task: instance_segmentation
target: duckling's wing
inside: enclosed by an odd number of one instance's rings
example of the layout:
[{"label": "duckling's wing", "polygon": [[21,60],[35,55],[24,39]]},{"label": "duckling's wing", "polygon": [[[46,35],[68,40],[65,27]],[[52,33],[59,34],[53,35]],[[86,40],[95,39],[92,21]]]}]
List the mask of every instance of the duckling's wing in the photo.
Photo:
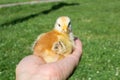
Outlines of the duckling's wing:
[{"label": "duckling's wing", "polygon": [[56,52],[58,54],[62,54],[66,51],[66,47],[64,43],[62,42],[64,41],[58,41],[54,43],[52,47],[52,50]]}]

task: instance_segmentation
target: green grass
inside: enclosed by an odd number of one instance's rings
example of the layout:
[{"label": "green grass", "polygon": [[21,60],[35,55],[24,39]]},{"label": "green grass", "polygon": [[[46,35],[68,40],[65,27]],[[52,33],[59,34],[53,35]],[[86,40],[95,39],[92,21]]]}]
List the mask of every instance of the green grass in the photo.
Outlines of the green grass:
[{"label": "green grass", "polygon": [[4,4],[13,3],[22,2],[29,1],[33,1],[31,0],[0,0],[0,4]]},{"label": "green grass", "polygon": [[[14,80],[15,78],[15,70],[16,66],[21,59],[26,56],[32,54],[31,48],[32,44],[36,38],[39,34],[50,30],[53,28],[56,18],[63,15],[66,15],[70,17],[72,21],[72,26],[74,34],[80,38],[83,44],[83,55],[81,60],[73,75],[71,76],[69,80],[119,80],[120,78],[120,25],[120,1],[118,0],[76,0],[76,2],[73,0],[69,0],[69,2],[66,0],[64,4],[62,3],[61,7],[57,8],[51,9],[52,6],[60,4],[60,2],[54,3],[50,3],[30,5],[26,5],[7,8],[1,8],[0,11],[0,80]],[[71,3],[77,3],[76,5],[72,5]],[[46,10],[46,13],[48,10],[48,14],[44,14]]]}]

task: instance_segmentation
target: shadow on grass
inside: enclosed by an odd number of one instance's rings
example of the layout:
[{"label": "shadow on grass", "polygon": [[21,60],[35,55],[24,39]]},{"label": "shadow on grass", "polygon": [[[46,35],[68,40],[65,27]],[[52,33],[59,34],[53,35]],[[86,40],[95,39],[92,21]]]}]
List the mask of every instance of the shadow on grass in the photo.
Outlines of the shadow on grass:
[{"label": "shadow on grass", "polygon": [[57,10],[65,6],[70,6],[79,5],[79,3],[69,3],[61,2],[56,5],[53,5],[50,9],[46,10],[43,11],[38,13],[34,14],[24,17],[13,20],[12,21],[1,24],[0,25],[1,26],[16,25],[14,24],[20,23],[24,21],[26,21],[30,19],[38,16],[44,14],[44,15],[48,14],[53,11]]}]

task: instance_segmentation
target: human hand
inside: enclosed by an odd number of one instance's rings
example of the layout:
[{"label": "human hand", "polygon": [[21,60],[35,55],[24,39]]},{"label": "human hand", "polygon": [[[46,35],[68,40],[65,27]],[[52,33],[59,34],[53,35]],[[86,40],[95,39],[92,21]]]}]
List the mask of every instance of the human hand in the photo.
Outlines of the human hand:
[{"label": "human hand", "polygon": [[80,40],[78,39],[75,40],[75,46],[76,44],[75,50],[72,52],[73,53],[63,59],[56,62],[50,63],[48,63],[46,64],[43,59],[37,56],[33,55],[28,56],[21,60],[19,64],[17,65],[16,72],[16,80],[66,80],[70,75],[73,71],[76,66],[78,65],[80,57],[81,57],[82,51],[82,44]]}]

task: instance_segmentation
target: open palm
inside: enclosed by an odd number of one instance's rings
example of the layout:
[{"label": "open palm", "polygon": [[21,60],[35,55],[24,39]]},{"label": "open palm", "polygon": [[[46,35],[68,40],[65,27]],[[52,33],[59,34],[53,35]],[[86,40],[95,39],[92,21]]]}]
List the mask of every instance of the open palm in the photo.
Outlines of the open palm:
[{"label": "open palm", "polygon": [[73,71],[74,69],[77,65],[81,56],[82,52],[82,44],[79,39],[76,39],[75,41],[76,47],[72,54],[63,59],[56,62],[50,63],[48,63],[46,64],[43,59],[37,56],[33,55],[28,56],[21,60],[16,69],[16,80],[66,80],[70,75]]}]

